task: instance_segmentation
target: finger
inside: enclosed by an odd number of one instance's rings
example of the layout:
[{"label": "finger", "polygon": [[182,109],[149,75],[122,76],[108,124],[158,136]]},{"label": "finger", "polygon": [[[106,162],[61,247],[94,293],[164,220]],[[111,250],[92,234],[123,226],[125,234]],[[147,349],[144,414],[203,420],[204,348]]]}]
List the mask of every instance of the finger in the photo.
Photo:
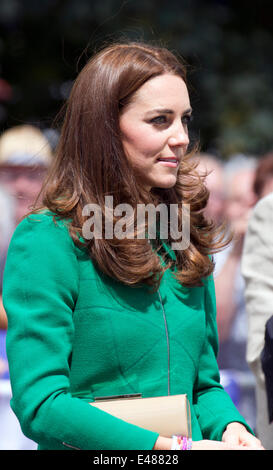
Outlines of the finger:
[{"label": "finger", "polygon": [[257,449],[265,450],[260,440],[254,436],[248,433],[248,434],[243,437],[242,442],[243,445],[249,447]]}]

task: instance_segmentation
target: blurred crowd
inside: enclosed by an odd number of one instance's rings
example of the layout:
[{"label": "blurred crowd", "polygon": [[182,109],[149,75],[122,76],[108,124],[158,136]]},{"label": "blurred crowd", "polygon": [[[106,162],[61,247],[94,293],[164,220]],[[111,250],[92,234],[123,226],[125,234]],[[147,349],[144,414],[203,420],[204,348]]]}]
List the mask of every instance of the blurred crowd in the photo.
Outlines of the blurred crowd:
[{"label": "blurred crowd", "polygon": [[[252,211],[259,200],[273,191],[273,153],[258,159],[254,156],[236,155],[230,157],[225,163],[215,156],[201,153],[198,157],[200,174],[207,173],[206,181],[210,194],[205,215],[219,223],[226,222],[228,232],[233,234],[232,241],[220,252],[215,255],[215,282],[219,339],[219,350],[218,361],[222,383],[236,405],[249,424],[256,432],[257,413],[255,392],[256,384],[255,377],[246,359],[246,351],[248,339],[248,327],[247,308],[245,300],[245,283],[241,270],[241,262],[245,236]],[[33,126],[23,125],[6,130],[0,137],[0,424],[0,449],[34,449],[36,445],[25,437],[9,405],[11,394],[8,365],[5,349],[7,322],[1,298],[1,286],[6,254],[13,231],[22,218],[29,210],[38,196],[48,167],[54,155],[54,147],[44,132]]]},{"label": "blurred crowd", "polygon": [[[261,331],[252,329],[250,337],[249,324],[250,308],[246,301],[246,281],[242,266],[243,255],[249,260],[251,253],[244,254],[244,246],[253,212],[259,201],[273,192],[273,153],[268,153],[262,157],[248,156],[240,154],[231,156],[225,164],[213,155],[202,154],[198,156],[200,174],[207,174],[206,181],[210,194],[206,210],[207,217],[225,225],[227,235],[232,234],[232,240],[226,248],[214,255],[215,265],[214,275],[216,296],[219,345],[218,362],[222,384],[230,395],[240,412],[258,435],[267,449],[273,449],[273,424],[269,423],[265,393],[261,411],[257,406],[257,395],[259,388],[257,381],[257,375],[247,353],[250,342],[258,343],[264,336],[265,324],[260,325]],[[263,317],[263,305],[261,304],[255,314]],[[262,344],[258,349],[257,356],[261,353]],[[255,281],[255,272],[251,281]],[[253,339],[253,335],[257,335],[257,340]],[[263,417],[257,416],[262,413]]]}]

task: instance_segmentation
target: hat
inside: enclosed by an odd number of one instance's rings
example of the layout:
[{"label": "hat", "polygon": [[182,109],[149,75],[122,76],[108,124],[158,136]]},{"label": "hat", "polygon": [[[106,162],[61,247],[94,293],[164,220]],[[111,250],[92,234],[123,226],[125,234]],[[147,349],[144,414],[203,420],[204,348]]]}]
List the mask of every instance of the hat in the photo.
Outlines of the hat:
[{"label": "hat", "polygon": [[0,138],[0,166],[32,166],[41,165],[46,167],[51,163],[52,157],[52,151],[49,142],[39,129],[30,125],[21,125],[10,128],[3,133]]}]

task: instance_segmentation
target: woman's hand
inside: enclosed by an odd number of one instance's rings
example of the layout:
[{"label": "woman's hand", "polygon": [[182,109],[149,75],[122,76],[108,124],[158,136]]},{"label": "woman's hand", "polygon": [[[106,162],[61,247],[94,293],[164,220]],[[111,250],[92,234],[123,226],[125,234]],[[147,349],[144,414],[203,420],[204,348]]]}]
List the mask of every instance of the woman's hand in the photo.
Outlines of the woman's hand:
[{"label": "woman's hand", "polygon": [[225,450],[223,451],[230,450],[247,450],[243,447],[238,445],[234,445],[219,441],[211,440],[201,440],[199,441],[193,441],[192,444],[192,450]]},{"label": "woman's hand", "polygon": [[[193,441],[192,444],[192,450],[265,450],[260,441],[260,440],[247,431],[246,427],[242,423],[234,422],[229,424],[224,432],[222,437],[222,441],[207,440]],[[154,446],[154,450],[170,450],[172,443],[172,439],[159,436]]]},{"label": "woman's hand", "polygon": [[[254,440],[254,441],[259,443],[259,448],[258,446],[254,447],[252,444],[251,446],[240,444],[234,440],[230,439],[230,442],[216,441],[212,440],[208,440],[192,441],[192,450],[240,450],[255,449],[260,448],[258,449],[263,449],[261,446],[260,441],[253,436],[247,431],[245,427],[241,425],[244,429],[247,434],[251,436]],[[170,450],[172,445],[172,439],[160,436],[159,436],[154,446],[153,450]],[[229,437],[229,432],[233,433],[234,432],[227,429],[223,435],[223,439],[225,433],[228,432],[227,436]],[[231,423],[234,424],[240,424],[238,423]]]},{"label": "woman's hand", "polygon": [[227,425],[226,429],[223,434],[222,439],[223,442],[230,446],[238,446],[242,448],[250,450],[250,449],[255,450],[265,450],[262,445],[259,439],[258,439],[250,433],[247,430],[243,424],[236,422],[234,422]]}]

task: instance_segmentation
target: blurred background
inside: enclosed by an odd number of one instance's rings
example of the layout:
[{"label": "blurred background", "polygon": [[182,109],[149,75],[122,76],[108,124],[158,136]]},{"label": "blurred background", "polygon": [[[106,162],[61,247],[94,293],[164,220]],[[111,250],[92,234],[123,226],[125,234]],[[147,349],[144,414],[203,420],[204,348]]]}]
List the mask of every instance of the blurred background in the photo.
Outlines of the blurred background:
[{"label": "blurred background", "polygon": [[245,284],[240,269],[244,238],[252,209],[258,200],[273,190],[273,19],[270,1],[218,0],[0,0],[0,449],[31,449],[37,446],[24,436],[10,406],[11,391],[5,345],[7,321],[2,301],[2,278],[9,241],[15,227],[31,206],[41,186],[45,172],[54,154],[58,138],[55,121],[59,111],[68,97],[74,80],[86,62],[96,50],[109,43],[120,39],[143,40],[165,46],[181,56],[187,64],[190,95],[194,118],[190,128],[192,142],[200,141],[200,171],[211,172],[206,181],[210,191],[210,198],[206,209],[208,217],[218,222],[227,222],[235,237],[228,248],[215,256],[215,277],[219,347],[218,361],[222,383],[241,412],[268,449],[273,449],[273,427],[269,435],[267,422],[257,430],[257,412],[255,394],[255,379],[246,361],[247,329],[247,312],[244,297]]},{"label": "blurred background", "polygon": [[188,64],[191,88],[191,97],[195,118],[191,131],[199,138],[203,151],[212,151],[226,158],[233,153],[263,154],[272,148],[273,98],[273,36],[272,31],[273,21],[269,1],[202,0],[91,0],[0,0],[0,130],[22,123],[33,123],[43,129],[51,127],[53,119],[68,94],[76,75],[96,48],[109,41],[123,37],[161,42],[182,55]]}]

